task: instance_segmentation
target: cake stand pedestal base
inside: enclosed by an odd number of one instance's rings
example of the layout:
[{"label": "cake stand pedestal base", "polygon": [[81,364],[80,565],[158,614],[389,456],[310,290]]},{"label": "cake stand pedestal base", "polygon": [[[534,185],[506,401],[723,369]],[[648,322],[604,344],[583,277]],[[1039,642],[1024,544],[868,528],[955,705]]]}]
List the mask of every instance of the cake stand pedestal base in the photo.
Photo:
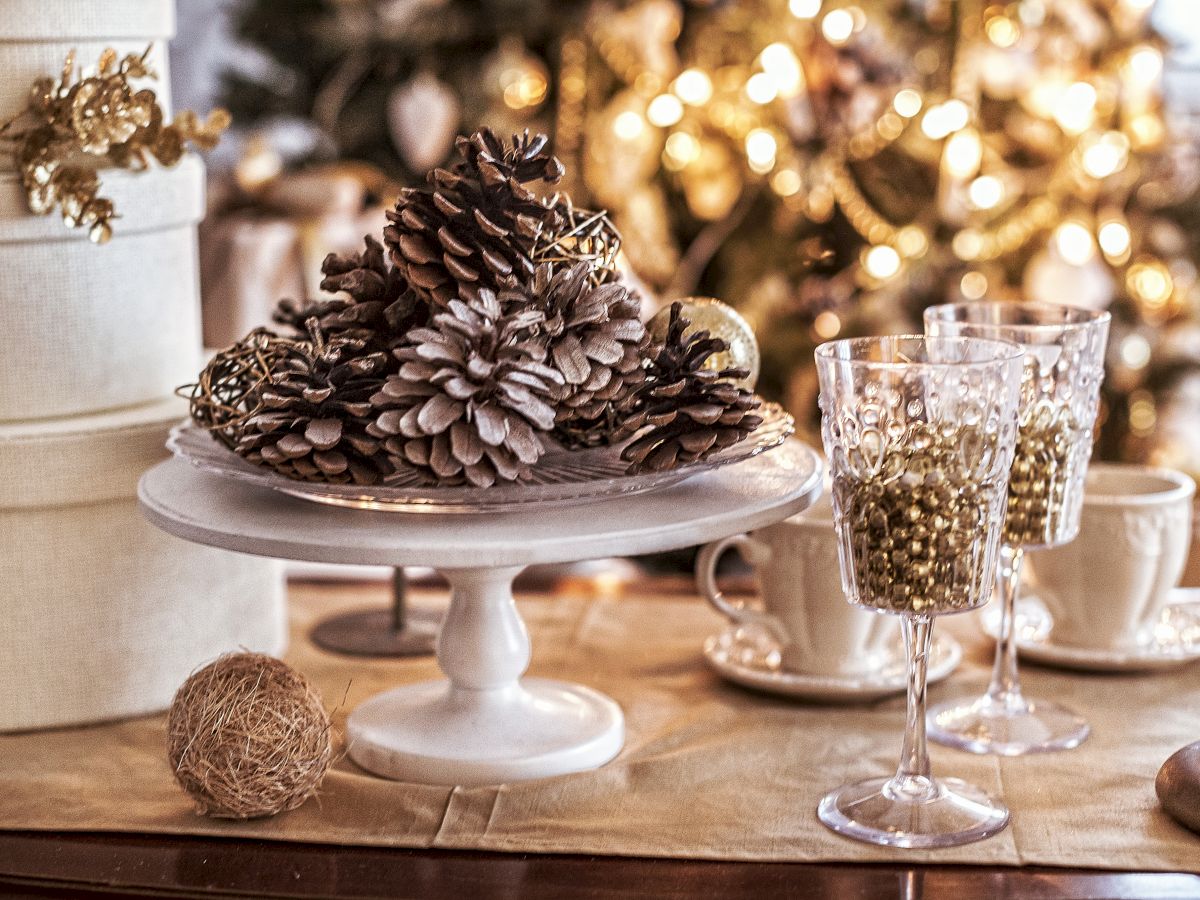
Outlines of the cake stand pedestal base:
[{"label": "cake stand pedestal base", "polygon": [[596,768],[616,756],[624,742],[624,720],[617,703],[588,687],[543,679],[520,679],[530,661],[530,638],[512,597],[512,581],[524,566],[441,570],[451,586],[451,600],[438,642],[438,663],[448,679],[400,687],[380,694],[359,705],[347,720],[348,754],[358,765],[377,775],[402,781],[470,786],[550,776]]},{"label": "cake stand pedestal base", "polygon": [[430,682],[394,689],[373,697],[356,708],[347,721],[350,757],[359,765],[375,774],[402,781],[473,786],[552,776],[597,768],[615,757],[624,743],[624,723],[617,703],[588,687],[531,677],[507,688],[482,691],[454,689],[448,681]]}]

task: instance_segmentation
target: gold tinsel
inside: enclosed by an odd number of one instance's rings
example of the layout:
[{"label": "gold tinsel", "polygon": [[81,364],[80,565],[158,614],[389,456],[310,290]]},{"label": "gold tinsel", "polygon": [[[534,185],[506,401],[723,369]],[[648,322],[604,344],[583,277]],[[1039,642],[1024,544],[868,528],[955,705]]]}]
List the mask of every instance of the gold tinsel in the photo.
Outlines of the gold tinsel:
[{"label": "gold tinsel", "polygon": [[39,78],[32,85],[25,109],[0,127],[0,141],[20,173],[30,212],[44,216],[58,208],[67,227],[86,227],[91,241],[104,244],[112,235],[111,220],[117,215],[110,199],[99,196],[100,180],[97,169],[107,166],[144,171],[151,157],[166,167],[178,164],[189,144],[198,149],[212,149],[231,120],[226,110],[214,109],[203,122],[193,111],[181,112],[167,124],[153,89],[134,89],[130,79],[151,79],[157,76],[146,63],[150,48],[141,54],[128,54],[121,60],[111,47],[101,54],[95,75],[80,78],[76,71],[74,50],[68,54],[59,79]]}]

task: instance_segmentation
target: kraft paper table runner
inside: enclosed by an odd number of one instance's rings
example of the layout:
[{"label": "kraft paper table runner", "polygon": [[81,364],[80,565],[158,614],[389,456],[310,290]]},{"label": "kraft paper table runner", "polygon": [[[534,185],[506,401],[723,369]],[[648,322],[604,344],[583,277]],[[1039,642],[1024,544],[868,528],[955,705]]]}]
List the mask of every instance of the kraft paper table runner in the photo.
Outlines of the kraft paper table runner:
[{"label": "kraft paper table runner", "polygon": [[[564,597],[520,602],[534,638],[531,674],[577,680],[610,694],[625,710],[629,738],[618,759],[598,771],[538,781],[468,789],[391,783],[367,775],[344,758],[335,765],[318,799],[273,819],[234,823],[195,817],[186,796],[175,786],[165,760],[164,716],[78,729],[0,736],[0,826],[7,829],[156,832],[369,845],[771,861],[919,861],[1200,872],[1200,839],[1173,823],[1157,808],[1152,778],[1169,753],[1200,736],[1200,666],[1152,676],[1080,676],[1028,666],[1024,675],[1031,693],[1059,698],[1091,719],[1094,734],[1078,751],[1002,760],[933,747],[935,771],[962,776],[1002,795],[1013,811],[1013,825],[999,836],[974,845],[931,852],[902,851],[859,844],[829,833],[815,818],[815,805],[826,790],[849,779],[888,771],[895,763],[902,732],[903,699],[898,697],[859,707],[820,707],[748,692],[723,682],[704,665],[699,646],[723,622],[697,599],[588,600]],[[305,636],[315,620],[368,601],[361,589],[307,585],[292,588],[293,644],[288,660],[318,684],[339,728],[354,705],[390,685],[437,677],[433,659],[368,660],[340,657],[314,649]],[[964,665],[949,680],[931,689],[931,699],[978,693],[986,682],[990,649],[969,617],[939,621],[967,645]],[[414,603],[445,603],[436,593],[424,592]]]}]

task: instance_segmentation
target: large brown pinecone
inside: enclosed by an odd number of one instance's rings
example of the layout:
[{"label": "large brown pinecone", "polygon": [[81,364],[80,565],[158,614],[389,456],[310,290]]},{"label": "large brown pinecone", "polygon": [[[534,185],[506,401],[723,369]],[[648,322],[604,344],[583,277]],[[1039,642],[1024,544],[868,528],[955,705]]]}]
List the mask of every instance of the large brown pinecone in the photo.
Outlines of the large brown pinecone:
[{"label": "large brown pinecone", "polygon": [[410,331],[407,344],[394,352],[401,366],[372,398],[378,414],[367,433],[382,439],[384,448],[397,468],[405,464],[420,471],[429,481],[443,485],[470,484],[481,488],[522,478],[545,450],[540,434],[553,428],[555,411],[550,401],[563,380],[557,371],[541,362],[545,348],[529,336],[541,319],[541,312],[529,307],[506,312],[493,292],[483,287],[469,300],[453,300],[424,327]]},{"label": "large brown pinecone", "polygon": [[703,368],[710,355],[726,350],[725,342],[704,331],[684,336],[691,323],[682,316],[682,304],[674,303],[671,308],[668,330],[663,344],[656,348],[645,382],[635,393],[620,434],[629,436],[651,426],[622,450],[622,458],[630,463],[629,472],[666,470],[702,459],[741,440],[761,424],[762,418],[754,413],[761,403],[753,394],[732,382],[747,375],[744,369],[727,369],[719,372]]},{"label": "large brown pinecone", "polygon": [[390,349],[399,343],[409,329],[427,323],[428,305],[412,291],[398,269],[390,264],[382,243],[367,234],[364,249],[360,253],[328,254],[323,262],[321,289],[329,293],[344,292],[349,297],[334,297],[313,301],[282,300],[276,309],[274,320],[301,333],[305,332],[308,319],[316,317],[323,333],[331,339],[363,340],[371,350]]},{"label": "large brown pinecone", "polygon": [[649,340],[640,316],[640,301],[625,286],[617,282],[592,284],[593,266],[583,263],[556,269],[547,263],[537,267],[529,289],[546,314],[542,329],[548,339],[548,362],[562,374],[564,385],[558,390],[555,435],[566,446],[594,446],[610,440],[620,422],[619,410],[645,378],[641,352]]},{"label": "large brown pinecone", "polygon": [[542,201],[525,186],[534,181],[558,182],[564,172],[562,164],[546,150],[547,136],[514,136],[511,145],[505,145],[487,128],[468,137],[459,137],[455,143],[461,160],[448,169],[436,168],[429,175],[430,188],[406,188],[387,217],[390,223],[383,232],[393,262],[413,289],[435,306],[444,307],[453,299],[473,296],[481,287],[497,291],[515,281],[525,281],[533,272],[532,254],[541,234],[553,232],[563,220],[551,201]]},{"label": "large brown pinecone", "polygon": [[295,342],[289,355],[274,367],[269,385],[262,389],[260,410],[246,420],[235,450],[249,461],[270,467],[293,479],[337,483],[373,484],[392,470],[378,439],[366,433],[373,418],[370,397],[380,388],[388,362],[387,353],[366,351],[362,341],[342,339],[326,340],[315,320],[310,320],[312,342]]}]

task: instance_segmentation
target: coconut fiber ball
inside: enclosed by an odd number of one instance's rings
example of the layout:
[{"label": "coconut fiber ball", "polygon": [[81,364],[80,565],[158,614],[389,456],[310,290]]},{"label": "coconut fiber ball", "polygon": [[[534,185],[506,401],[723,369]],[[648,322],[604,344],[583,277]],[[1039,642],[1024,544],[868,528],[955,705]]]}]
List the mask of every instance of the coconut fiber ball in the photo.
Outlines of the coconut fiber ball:
[{"label": "coconut fiber ball", "polygon": [[332,755],[330,719],[317,692],[303,676],[277,659],[262,654],[240,653],[225,655],[191,675],[174,696],[168,720],[168,748],[170,764],[180,785],[195,800],[197,813],[217,817],[243,819],[267,816],[298,807],[317,790],[330,764]]}]

